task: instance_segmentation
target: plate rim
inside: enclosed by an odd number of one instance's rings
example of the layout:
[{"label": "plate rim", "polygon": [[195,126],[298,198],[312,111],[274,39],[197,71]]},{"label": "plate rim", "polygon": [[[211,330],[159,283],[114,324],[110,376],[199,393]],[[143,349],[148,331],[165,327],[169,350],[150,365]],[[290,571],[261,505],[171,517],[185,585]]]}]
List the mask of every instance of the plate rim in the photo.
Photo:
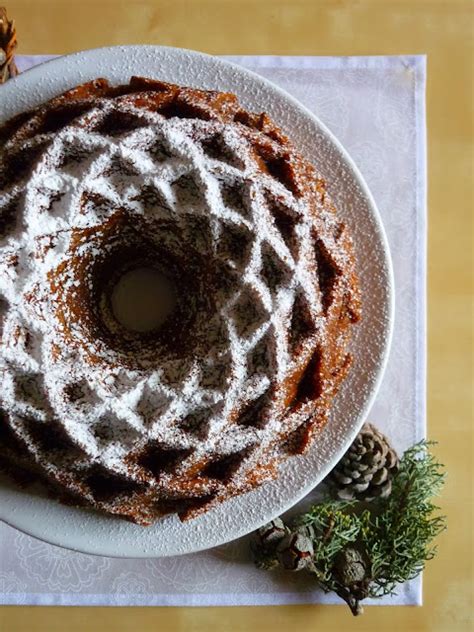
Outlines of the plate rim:
[{"label": "plate rim", "polygon": [[[361,172],[348,152],[331,130],[310,110],[291,94],[265,77],[232,61],[191,49],[171,46],[133,44],[97,47],[55,57],[33,67],[16,76],[0,87],[0,97],[3,90],[12,91],[26,79],[33,82],[36,74],[39,80],[46,74],[51,66],[60,65],[72,59],[90,56],[92,60],[94,54],[119,51],[131,53],[146,50],[151,52],[164,51],[171,53],[185,54],[226,67],[232,67],[239,75],[246,75],[255,82],[262,84],[269,90],[277,93],[282,100],[289,101],[293,107],[315,123],[344,159],[368,204],[372,218],[377,228],[378,235],[384,256],[384,263],[388,284],[386,290],[387,301],[386,310],[384,347],[375,373],[371,391],[362,407],[358,410],[358,421],[340,444],[338,451],[339,459],[348,448],[364,423],[378,393],[388,362],[393,337],[395,306],[395,287],[393,265],[388,240],[379,210],[371,192]],[[215,538],[212,542],[198,545],[183,551],[134,553],[104,552],[66,540],[73,540],[72,535],[66,535],[65,540],[56,534],[50,537],[41,528],[37,530],[24,524],[19,525],[2,510],[3,503],[0,503],[0,520],[21,532],[43,542],[83,554],[118,559],[158,559],[162,557],[178,556],[206,550],[222,545],[247,535],[263,523],[254,524],[250,530],[247,525],[234,531],[230,537]],[[284,513],[300,501],[325,478],[335,463],[329,460],[319,469],[317,483],[313,479],[305,485],[298,488],[297,493],[275,513],[267,514],[266,522]],[[14,115],[0,115],[0,125]],[[19,106],[16,113],[20,113],[26,109]],[[74,81],[70,81],[70,88],[78,84]],[[118,517],[111,517],[112,520],[123,521]],[[0,479],[0,497],[3,486]],[[88,508],[79,508],[89,512]],[[45,103],[43,98],[39,103]],[[58,502],[52,499],[48,502]],[[238,96],[238,89],[234,90]]]}]

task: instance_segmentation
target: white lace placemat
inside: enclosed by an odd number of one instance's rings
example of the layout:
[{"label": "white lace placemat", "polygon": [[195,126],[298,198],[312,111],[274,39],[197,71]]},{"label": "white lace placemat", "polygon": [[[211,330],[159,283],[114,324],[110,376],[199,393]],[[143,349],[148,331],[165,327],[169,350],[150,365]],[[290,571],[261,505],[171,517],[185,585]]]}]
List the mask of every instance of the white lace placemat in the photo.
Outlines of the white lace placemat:
[{"label": "white lace placemat", "polygon": [[[425,323],[426,255],[425,58],[420,56],[386,57],[249,57],[228,58],[273,81],[297,98],[326,124],[347,149],[363,173],[381,213],[390,244],[395,273],[396,313],[392,350],[383,383],[369,418],[389,436],[399,453],[425,435],[425,379],[426,327]],[[342,603],[337,598],[314,589],[310,579],[305,574],[273,573],[257,570],[251,563],[247,537],[215,549],[186,556],[152,560],[123,560],[82,555],[43,543],[0,522],[0,604],[87,605],[263,605],[301,603]],[[421,581],[420,577],[401,586],[397,595],[376,602],[388,605],[421,605]],[[21,56],[16,59],[22,72],[49,57]]]}]

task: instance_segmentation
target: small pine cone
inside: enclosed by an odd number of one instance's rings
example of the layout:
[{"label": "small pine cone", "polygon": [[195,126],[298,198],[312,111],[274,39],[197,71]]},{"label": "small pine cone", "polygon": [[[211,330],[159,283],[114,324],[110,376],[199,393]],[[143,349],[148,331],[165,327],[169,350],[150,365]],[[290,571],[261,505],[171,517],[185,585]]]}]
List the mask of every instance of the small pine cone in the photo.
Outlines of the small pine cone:
[{"label": "small pine cone", "polygon": [[277,555],[281,566],[287,570],[298,571],[309,568],[313,565],[313,560],[314,550],[312,542],[310,538],[302,533],[297,531],[286,536],[280,543],[277,548]]},{"label": "small pine cone", "polygon": [[392,479],[398,470],[399,460],[397,454],[389,444],[388,440],[373,424],[365,423],[350,448],[328,476],[328,481],[332,486],[337,497],[342,500],[355,500],[370,501],[377,497],[385,498],[390,495],[392,487]]},{"label": "small pine cone", "polygon": [[276,551],[278,545],[288,533],[288,529],[280,518],[276,518],[260,528],[254,533],[254,537],[251,543],[251,548],[253,553],[254,561],[257,567],[266,570],[271,570],[279,566],[279,562]]},{"label": "small pine cone", "polygon": [[263,526],[256,531],[256,540],[260,546],[267,549],[275,547],[288,533],[288,529],[280,518],[276,518],[269,523]]},{"label": "small pine cone", "polygon": [[340,597],[346,601],[355,616],[363,613],[363,609],[359,602],[368,597],[369,593],[370,579],[371,572],[369,559],[365,553],[349,545],[346,549],[344,549],[337,554],[332,571],[333,576],[338,585],[336,592]]},{"label": "small pine cone", "polygon": [[349,546],[337,554],[334,564],[333,573],[340,585],[350,588],[359,585],[368,578],[370,564],[366,555],[354,547]]},{"label": "small pine cone", "polygon": [[5,7],[0,7],[0,84],[6,82],[9,78],[19,74],[14,60],[14,51],[17,45],[16,31],[14,22],[9,20],[8,19]]}]

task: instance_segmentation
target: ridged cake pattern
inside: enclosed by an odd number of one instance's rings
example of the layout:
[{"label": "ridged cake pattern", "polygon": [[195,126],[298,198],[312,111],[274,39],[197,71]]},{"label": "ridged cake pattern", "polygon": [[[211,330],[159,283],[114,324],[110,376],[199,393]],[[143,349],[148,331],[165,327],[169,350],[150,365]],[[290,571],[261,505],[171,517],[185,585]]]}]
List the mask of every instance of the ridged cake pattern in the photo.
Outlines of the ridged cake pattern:
[{"label": "ridged cake pattern", "polygon": [[[177,511],[185,518],[275,476],[277,463],[307,447],[313,429],[325,423],[330,403],[351,362],[346,350],[352,323],[358,319],[359,301],[350,238],[327,196],[323,179],[293,148],[281,131],[264,115],[251,115],[242,109],[233,95],[200,91],[134,78],[130,85],[112,89],[103,79],[81,86],[0,129],[0,303],[2,327],[0,357],[0,454],[5,462],[46,476],[51,484],[81,502],[147,524],[163,513]],[[143,334],[125,329],[112,314],[110,290],[123,273],[141,266],[153,267],[169,278],[176,292],[176,308],[159,330]]]}]

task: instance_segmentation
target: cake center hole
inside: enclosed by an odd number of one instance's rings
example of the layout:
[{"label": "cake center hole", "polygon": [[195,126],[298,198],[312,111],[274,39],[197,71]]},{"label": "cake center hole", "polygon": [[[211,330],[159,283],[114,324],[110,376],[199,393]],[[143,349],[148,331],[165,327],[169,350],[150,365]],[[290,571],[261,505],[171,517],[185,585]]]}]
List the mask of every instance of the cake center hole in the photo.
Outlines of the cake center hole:
[{"label": "cake center hole", "polygon": [[153,268],[141,267],[126,272],[118,281],[112,290],[111,299],[111,306],[114,316],[121,325],[129,330],[142,333],[154,330],[162,324],[174,309],[176,301],[175,289],[169,279],[157,270]]}]

